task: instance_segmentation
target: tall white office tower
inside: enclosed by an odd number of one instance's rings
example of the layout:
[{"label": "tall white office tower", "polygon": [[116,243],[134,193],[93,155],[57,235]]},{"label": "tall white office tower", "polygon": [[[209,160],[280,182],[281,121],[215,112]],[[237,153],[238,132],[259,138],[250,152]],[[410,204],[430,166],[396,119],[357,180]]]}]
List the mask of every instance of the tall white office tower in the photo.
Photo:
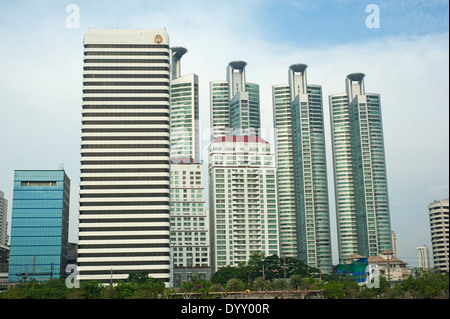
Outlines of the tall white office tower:
[{"label": "tall white office tower", "polygon": [[274,125],[277,131],[277,148],[280,224],[280,236],[281,254],[301,259],[310,266],[318,268],[324,272],[331,273],[332,269],[331,239],[330,230],[325,143],[323,116],[322,87],[318,85],[311,85],[307,83],[306,64],[294,64],[289,69],[289,85],[273,85]]},{"label": "tall white office tower", "polygon": [[418,262],[418,267],[421,269],[430,269],[430,263],[429,250],[427,246],[419,246],[418,248],[417,246]]},{"label": "tall white office tower", "polygon": [[261,123],[260,118],[260,102],[259,85],[246,82],[246,67],[247,63],[242,61],[232,61],[227,68],[227,81],[214,81],[210,82],[211,116],[212,140],[222,136],[234,135],[259,136]]},{"label": "tall white office tower", "polygon": [[202,170],[203,162],[187,158],[185,159],[172,159],[171,164],[171,245],[174,269],[173,274],[175,287],[179,287],[180,283],[189,280],[194,276],[205,280],[209,280],[211,275],[210,270],[210,258],[209,217],[205,205],[204,191],[202,177]]},{"label": "tall white office tower", "polygon": [[88,30],[84,39],[84,64],[80,194],[78,259],[79,279],[108,283],[126,279],[130,273],[146,271],[152,277],[164,281],[168,287],[170,279],[170,138],[170,59],[169,36],[165,30]]},{"label": "tall white office tower", "polygon": [[215,139],[211,144],[209,150],[210,223],[211,245],[211,267],[213,273],[219,269],[228,265],[235,266],[242,262],[246,262],[253,253],[261,252],[268,256],[275,254],[279,256],[278,228],[278,213],[275,159],[269,144],[261,138],[250,136],[227,136]]},{"label": "tall white office tower", "polygon": [[449,255],[450,251],[449,230],[449,200],[448,198],[434,201],[428,205],[429,213],[430,226],[434,268],[442,273],[449,272]]},{"label": "tall white office tower", "polygon": [[171,110],[170,114],[171,120],[171,158],[185,158],[200,159],[199,124],[199,80],[197,75],[192,73],[181,76],[181,59],[187,52],[186,48],[178,47],[172,47],[172,67],[171,90]]},{"label": "tall white office tower", "polygon": [[9,237],[7,232],[8,226],[7,218],[8,214],[7,215],[8,209],[8,200],[4,197],[4,193],[0,190],[0,245],[7,246]]},{"label": "tall white office tower", "polygon": [[392,245],[386,169],[384,144],[380,98],[380,94],[371,94],[365,92],[364,74],[356,73],[347,76],[346,82],[347,94],[338,94],[329,96],[334,167],[335,196],[336,202],[339,255],[340,259],[355,253],[367,257],[380,255],[383,251],[388,250],[392,251]]}]

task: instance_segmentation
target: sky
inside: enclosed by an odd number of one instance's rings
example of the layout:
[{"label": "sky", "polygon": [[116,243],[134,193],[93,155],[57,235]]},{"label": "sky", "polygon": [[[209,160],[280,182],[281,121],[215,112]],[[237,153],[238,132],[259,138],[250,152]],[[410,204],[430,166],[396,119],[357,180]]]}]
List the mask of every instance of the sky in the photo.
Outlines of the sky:
[{"label": "sky", "polygon": [[226,80],[226,68],[229,62],[240,59],[247,62],[247,81],[260,84],[262,125],[266,129],[268,141],[273,144],[272,85],[288,84],[288,66],[298,63],[308,64],[308,83],[322,85],[326,134],[331,228],[333,243],[333,262],[338,263],[336,220],[328,96],[345,92],[345,77],[354,72],[365,73],[366,92],[381,94],[392,230],[397,235],[397,256],[412,267],[417,267],[417,246],[426,245],[431,249],[428,209],[429,202],[449,197],[449,0],[302,0],[149,0],[69,0],[0,0],[0,189],[9,201],[9,221],[12,207],[14,170],[55,170],[63,167],[71,180],[70,242],[77,242],[81,126],[83,38],[88,28],[167,29],[172,46],[184,46],[190,51],[182,59],[182,74],[195,73],[200,76],[200,102],[202,134],[202,157],[206,162],[209,137],[209,81]]}]

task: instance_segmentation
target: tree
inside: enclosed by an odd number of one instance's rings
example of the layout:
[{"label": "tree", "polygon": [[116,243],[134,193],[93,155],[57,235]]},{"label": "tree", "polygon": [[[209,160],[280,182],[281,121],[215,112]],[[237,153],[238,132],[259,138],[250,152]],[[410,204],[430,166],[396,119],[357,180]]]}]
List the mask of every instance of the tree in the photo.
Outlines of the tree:
[{"label": "tree", "polygon": [[262,277],[259,277],[255,279],[253,283],[253,289],[257,291],[265,291],[270,290],[271,286],[270,282]]},{"label": "tree", "polygon": [[239,269],[234,267],[228,266],[220,269],[216,272],[215,272],[211,278],[211,282],[214,284],[220,284],[224,286],[225,286],[230,279],[236,278],[240,277],[241,273]]},{"label": "tree", "polygon": [[99,282],[95,281],[90,281],[86,282],[82,282],[80,286],[80,288],[82,292],[83,297],[86,299],[98,299],[100,298],[102,289],[104,289],[100,284]]},{"label": "tree", "polygon": [[323,286],[324,294],[327,298],[331,299],[335,299],[354,298],[359,290],[359,287],[355,280],[349,279],[337,279],[339,280],[329,281]]},{"label": "tree", "polygon": [[290,287],[289,286],[288,282],[284,279],[277,279],[272,283],[273,289],[279,291],[286,290]]},{"label": "tree", "polygon": [[299,275],[292,275],[294,276],[290,277],[289,285],[290,289],[294,290],[298,290],[302,286],[303,280],[302,282],[302,277]]},{"label": "tree", "polygon": [[53,279],[46,282],[42,283],[35,281],[31,283],[28,289],[27,298],[32,299],[65,299],[68,289],[65,282],[65,279]]},{"label": "tree", "polygon": [[403,291],[408,292],[415,298],[420,299],[433,299],[442,296],[448,296],[448,274],[444,275],[430,270],[418,269],[414,269],[410,277],[409,277],[401,283],[401,287]]},{"label": "tree", "polygon": [[234,278],[228,281],[226,285],[226,289],[228,292],[232,292],[241,291],[245,290],[245,284],[241,280]]}]

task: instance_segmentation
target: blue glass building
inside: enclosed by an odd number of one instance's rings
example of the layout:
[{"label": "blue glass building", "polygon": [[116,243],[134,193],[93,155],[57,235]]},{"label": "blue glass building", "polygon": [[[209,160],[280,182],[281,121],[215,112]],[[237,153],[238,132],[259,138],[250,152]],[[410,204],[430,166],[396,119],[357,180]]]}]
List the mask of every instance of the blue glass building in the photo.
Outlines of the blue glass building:
[{"label": "blue glass building", "polygon": [[70,180],[62,169],[57,171],[15,171],[11,224],[9,271],[9,282],[20,282],[25,276],[29,280],[45,281],[59,278],[65,274],[67,259],[68,226],[69,216]]}]

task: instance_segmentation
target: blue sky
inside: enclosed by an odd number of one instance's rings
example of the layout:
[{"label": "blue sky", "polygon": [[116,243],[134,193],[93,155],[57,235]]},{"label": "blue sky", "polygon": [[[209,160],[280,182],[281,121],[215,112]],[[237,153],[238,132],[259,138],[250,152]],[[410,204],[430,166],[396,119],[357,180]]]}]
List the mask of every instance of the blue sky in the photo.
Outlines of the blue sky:
[{"label": "blue sky", "polygon": [[[345,75],[355,72],[365,72],[367,92],[381,94],[390,198],[392,229],[397,233],[398,255],[412,266],[416,265],[416,247],[425,244],[431,248],[427,210],[430,201],[448,197],[449,135],[449,73],[449,1],[439,0],[371,0],[367,1],[355,0],[244,0],[236,1],[174,0],[142,1],[134,0],[72,1],[46,0],[13,1],[0,0],[0,188],[12,204],[13,173],[15,169],[58,169],[62,163],[72,181],[71,226],[70,240],[76,240],[77,224],[81,106],[83,36],[88,28],[167,28],[173,46],[185,46],[190,52],[183,58],[182,73],[196,72],[200,77],[200,103],[203,129],[209,127],[209,81],[226,79],[226,65],[233,60],[247,61],[247,80],[261,85],[262,125],[269,131],[273,127],[272,116],[271,85],[287,83],[287,68],[294,63],[307,63],[309,83],[323,85],[325,122],[328,136],[327,154],[330,191],[330,216],[332,220],[332,236],[336,239],[331,146],[329,127],[328,95],[345,92]],[[380,10],[380,28],[366,28],[366,6],[376,4]],[[71,3],[80,8],[80,28],[68,28],[66,8]],[[205,134],[203,140],[204,160],[209,135]],[[337,260],[337,249],[334,243],[332,259]]]}]

